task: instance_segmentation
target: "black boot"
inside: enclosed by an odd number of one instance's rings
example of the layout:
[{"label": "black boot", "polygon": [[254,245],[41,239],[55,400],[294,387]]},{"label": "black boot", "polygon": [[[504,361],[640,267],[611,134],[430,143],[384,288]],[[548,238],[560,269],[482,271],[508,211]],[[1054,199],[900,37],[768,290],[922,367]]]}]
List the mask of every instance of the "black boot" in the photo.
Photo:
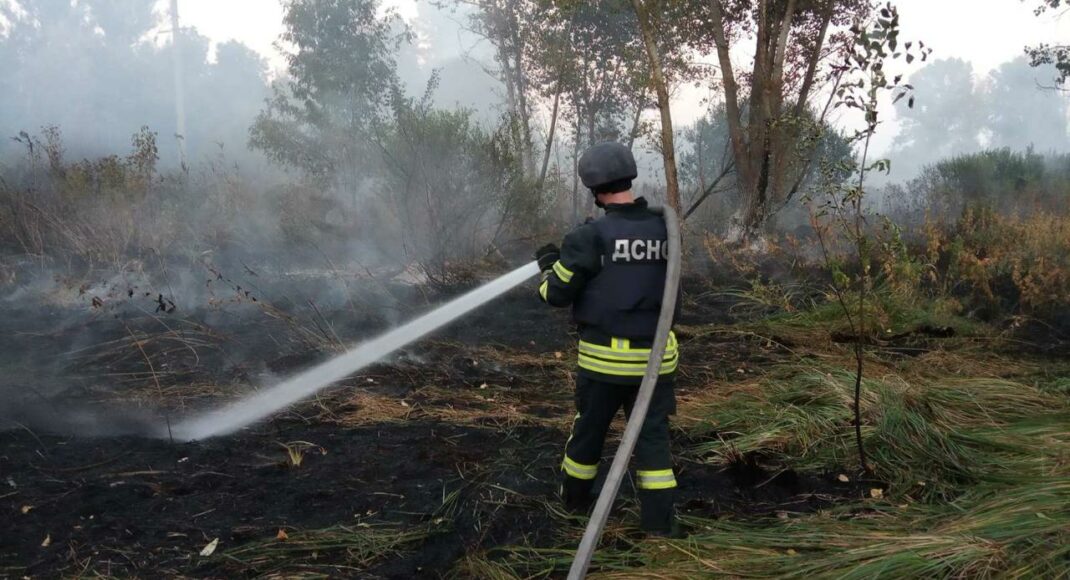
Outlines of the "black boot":
[{"label": "black boot", "polygon": [[583,480],[564,475],[561,490],[561,498],[566,508],[570,513],[577,514],[586,514],[591,508],[595,499],[592,493],[594,480]]},{"label": "black boot", "polygon": [[650,536],[657,537],[677,538],[684,537],[676,521],[674,509],[674,490],[670,489],[663,490],[640,490],[639,494],[640,504],[640,528]]}]

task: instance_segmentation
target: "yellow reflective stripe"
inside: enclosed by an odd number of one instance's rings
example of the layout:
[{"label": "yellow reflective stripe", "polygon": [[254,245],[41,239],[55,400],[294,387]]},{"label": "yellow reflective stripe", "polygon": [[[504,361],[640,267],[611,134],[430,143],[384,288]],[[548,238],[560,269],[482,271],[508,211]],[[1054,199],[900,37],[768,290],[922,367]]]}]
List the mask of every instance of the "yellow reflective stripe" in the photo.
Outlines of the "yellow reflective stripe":
[{"label": "yellow reflective stripe", "polygon": [[565,455],[564,459],[562,463],[562,467],[568,475],[577,479],[586,480],[590,480],[595,478],[597,474],[598,465],[587,465],[578,463]]},{"label": "yellow reflective stripe", "polygon": [[[630,339],[613,337],[608,345],[595,344],[581,340],[579,344],[579,367],[603,374],[616,376],[639,377],[644,375],[652,348],[631,348]],[[670,374],[677,369],[679,358],[678,345],[674,333],[670,331],[668,343],[658,374]]]},{"label": "yellow reflective stripe", "polygon": [[[584,341],[579,341],[579,350],[591,355],[613,360],[648,360],[652,349],[648,348],[630,348],[630,339],[620,338],[612,338],[610,346],[596,344]],[[677,354],[678,344],[674,333],[671,330],[663,359],[667,360]]]},{"label": "yellow reflective stripe", "polygon": [[[639,364],[619,363],[594,359],[590,357],[580,354],[578,363],[581,368],[604,374],[616,376],[641,377],[645,375],[646,363]],[[663,361],[658,374],[669,374],[675,371],[678,365],[678,356],[672,359]]]},{"label": "yellow reflective stripe", "polygon": [[654,490],[675,488],[677,484],[672,468],[667,470],[641,471],[636,472],[639,480],[638,484],[640,489]]},{"label": "yellow reflective stripe", "polygon": [[549,284],[549,280],[544,280],[541,284],[539,288],[539,293],[541,297],[544,301],[548,301],[547,295],[548,291]]},{"label": "yellow reflective stripe", "polygon": [[[584,341],[580,341],[580,345],[593,349],[615,354],[649,354],[652,348],[630,348],[630,339],[624,338],[610,338],[610,345],[600,345]],[[670,331],[666,349],[667,351],[676,349],[678,346],[674,331]]]},{"label": "yellow reflective stripe", "polygon": [[560,260],[557,260],[553,265],[553,270],[564,283],[568,284],[571,280],[574,274],[573,272],[564,266]]},{"label": "yellow reflective stripe", "polygon": [[[644,352],[630,352],[624,353],[595,345],[582,341],[579,343],[579,352],[590,355],[610,360],[627,361],[639,361],[644,362],[648,360],[650,356],[650,351],[649,349]],[[663,356],[663,360],[667,360],[677,355],[676,349],[671,350],[667,349]]]}]

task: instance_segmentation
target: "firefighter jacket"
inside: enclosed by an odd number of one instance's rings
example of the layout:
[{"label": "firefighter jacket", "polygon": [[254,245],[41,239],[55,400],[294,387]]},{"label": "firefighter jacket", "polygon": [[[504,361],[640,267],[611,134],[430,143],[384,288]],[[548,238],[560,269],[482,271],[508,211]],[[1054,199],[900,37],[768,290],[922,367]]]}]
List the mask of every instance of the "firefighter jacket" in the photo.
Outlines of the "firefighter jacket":
[{"label": "firefighter jacket", "polygon": [[[553,306],[571,306],[573,318],[579,329],[579,365],[581,373],[596,379],[623,384],[638,384],[645,373],[660,311],[666,275],[668,251],[667,231],[662,217],[651,212],[644,198],[638,198],[633,204],[608,204],[605,216],[580,226],[565,236],[558,261],[544,273],[539,289],[542,300]],[[678,344],[671,333],[660,371],[666,378],[675,372],[678,361]]]}]

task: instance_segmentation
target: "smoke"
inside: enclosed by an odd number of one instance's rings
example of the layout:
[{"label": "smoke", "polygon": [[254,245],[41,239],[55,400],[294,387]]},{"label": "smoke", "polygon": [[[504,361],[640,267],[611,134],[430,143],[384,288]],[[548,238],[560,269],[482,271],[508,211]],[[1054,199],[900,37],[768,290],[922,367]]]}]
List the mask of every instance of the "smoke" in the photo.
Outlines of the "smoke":
[{"label": "smoke", "polygon": [[262,419],[290,405],[323,389],[351,374],[477,308],[506,292],[538,273],[538,263],[532,262],[457,298],[410,322],[278,384],[217,410],[187,420],[174,427],[174,435],[181,440],[194,440],[229,434],[239,429]]},{"label": "smoke", "polygon": [[[153,12],[154,2],[131,0],[95,0],[76,2],[47,0],[21,3],[18,13],[7,3],[0,10],[10,25],[0,39],[0,68],[6,72],[0,80],[0,132],[6,143],[0,153],[14,154],[16,150],[7,138],[23,131],[32,134],[47,126],[58,126],[64,134],[72,157],[79,158],[121,151],[129,145],[130,136],[145,125],[164,136],[158,141],[160,157],[170,166],[178,166],[172,61],[170,35],[160,33],[160,15]],[[209,62],[209,40],[192,29],[184,29],[179,40],[183,53],[187,106],[191,113],[185,138],[192,159],[199,161],[215,156],[219,142],[245,163],[257,159],[245,147],[248,127],[269,94],[264,58],[237,42],[222,43],[216,48],[213,62]]]},{"label": "smoke", "polygon": [[130,436],[164,438],[169,436],[166,418],[144,409],[98,408],[75,408],[68,406],[61,407],[44,401],[32,402],[21,402],[0,406],[0,430],[20,428],[65,436],[98,437]]},{"label": "smoke", "polygon": [[888,156],[893,160],[892,180],[904,182],[914,178],[924,167],[945,159],[981,151],[1007,148],[1016,152],[1030,150],[1045,154],[1070,152],[1070,134],[1068,130],[1068,101],[1065,92],[1052,87],[1057,73],[1053,65],[1032,68],[1027,58],[1023,56],[1002,64],[987,75],[978,74],[969,62],[959,59],[938,59],[914,73],[910,79],[916,94],[915,106],[911,109],[904,100],[897,105],[899,128]]}]

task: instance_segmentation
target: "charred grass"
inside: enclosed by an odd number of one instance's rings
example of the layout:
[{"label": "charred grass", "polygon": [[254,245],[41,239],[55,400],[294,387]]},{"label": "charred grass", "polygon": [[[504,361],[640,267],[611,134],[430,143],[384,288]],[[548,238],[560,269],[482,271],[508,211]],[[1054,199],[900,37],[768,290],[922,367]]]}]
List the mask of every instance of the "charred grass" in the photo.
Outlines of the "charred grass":
[{"label": "charred grass", "polygon": [[[771,280],[734,286],[713,278],[690,280],[679,334],[683,351],[674,434],[680,517],[692,534],[685,540],[645,540],[638,532],[634,483],[626,482],[595,560],[593,576],[611,578],[784,577],[1066,577],[1070,555],[1070,446],[1069,365],[1049,349],[1036,349],[1019,329],[977,320],[952,301],[923,299],[883,287],[870,315],[880,323],[867,339],[862,431],[874,472],[858,473],[851,435],[851,347],[837,335],[843,323],[822,296],[820,280],[781,287]],[[127,414],[96,415],[108,427],[92,438],[63,435],[63,421],[26,419],[0,434],[0,505],[14,524],[0,529],[0,576],[196,577],[538,578],[563,576],[587,519],[564,512],[555,501],[556,468],[572,415],[572,352],[562,313],[548,313],[526,292],[518,292],[347,380],[338,387],[234,437],[186,444],[128,434],[140,428],[113,429]],[[265,309],[262,298],[207,312],[154,313],[144,308],[102,314],[91,305],[75,325],[65,316],[48,331],[23,332],[42,325],[30,312],[16,312],[1,324],[17,357],[41,357],[51,347],[65,391],[27,396],[90,414],[106,405],[153,410],[141,420],[159,427],[166,418],[213,406],[324,358],[385,325],[351,306]]]}]

